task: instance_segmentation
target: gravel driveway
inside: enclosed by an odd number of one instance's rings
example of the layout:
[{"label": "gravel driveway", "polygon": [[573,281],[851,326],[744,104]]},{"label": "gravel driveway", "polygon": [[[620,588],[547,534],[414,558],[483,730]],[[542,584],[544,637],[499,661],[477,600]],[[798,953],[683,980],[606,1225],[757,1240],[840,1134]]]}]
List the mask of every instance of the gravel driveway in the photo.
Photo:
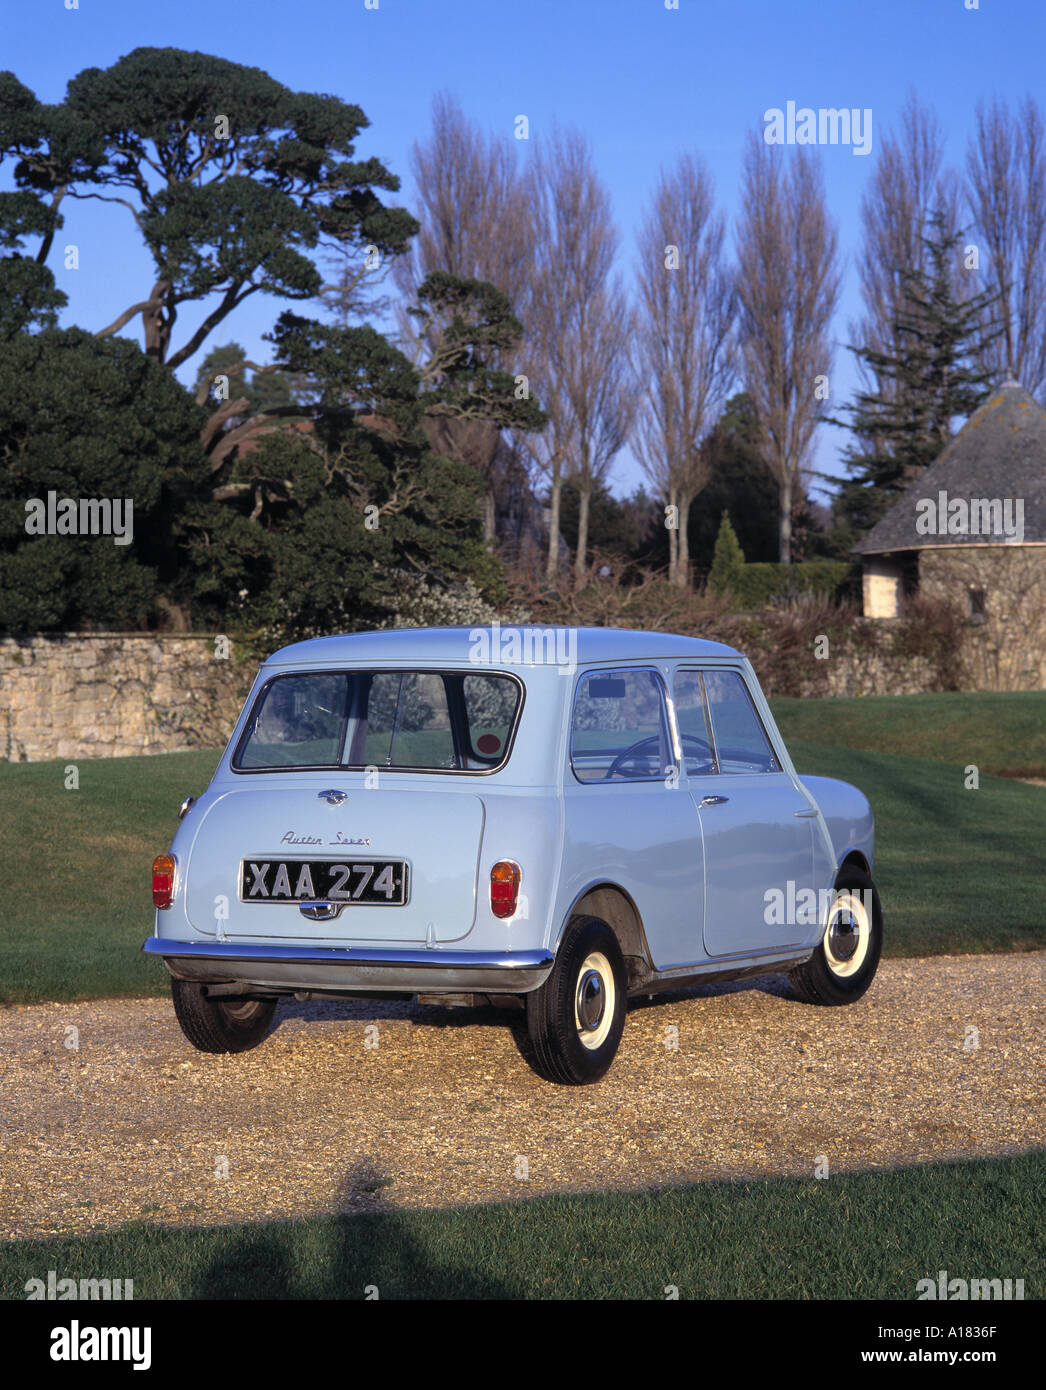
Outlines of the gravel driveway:
[{"label": "gravel driveway", "polygon": [[90,1231],[139,1217],[174,1224],[202,1224],[392,1206],[435,1207],[590,1189],[634,1188],[725,1176],[811,1175],[823,1155],[833,1172],[1046,1147],[1046,951],[1020,954],[885,961],[866,998],[847,1009],[816,1008],[793,1001],[783,978],[707,987],[632,1005],[618,1058],[605,1081],[595,1087],[563,1088],[544,1083],[527,1067],[520,1015],[362,1001],[280,1005],[275,1032],[258,1050],[232,1058],[200,1055],[182,1037],[167,999],[8,1007],[0,1016],[0,1238]]}]

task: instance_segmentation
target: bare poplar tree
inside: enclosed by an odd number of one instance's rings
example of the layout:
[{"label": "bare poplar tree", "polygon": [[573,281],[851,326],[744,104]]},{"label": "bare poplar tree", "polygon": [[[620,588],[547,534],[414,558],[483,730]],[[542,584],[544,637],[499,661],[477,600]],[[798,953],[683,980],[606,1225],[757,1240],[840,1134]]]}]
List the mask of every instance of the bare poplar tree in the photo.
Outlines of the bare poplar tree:
[{"label": "bare poplar tree", "polygon": [[[902,348],[895,325],[906,309],[906,275],[930,269],[925,239],[931,214],[941,214],[943,234],[949,235],[958,229],[960,197],[959,177],[944,163],[945,138],[933,109],[922,105],[914,92],[910,93],[900,114],[899,131],[884,134],[870,183],[861,201],[862,239],[857,265],[864,308],[863,318],[850,325],[851,341],[875,352],[898,353]],[[869,390],[889,389],[890,384],[877,379],[863,361],[859,366]],[[961,267],[956,265],[956,289],[960,288]]]},{"label": "bare poplar tree", "polygon": [[1046,132],[1039,105],[1029,95],[1014,115],[1003,101],[978,104],[976,132],[969,145],[967,155],[967,197],[971,215],[986,254],[980,273],[984,286],[1000,295],[990,312],[1002,325],[1002,334],[984,346],[980,365],[999,379],[1011,373],[1033,394],[1041,398],[1046,387]]},{"label": "bare poplar tree", "polygon": [[636,454],[656,491],[675,511],[669,519],[670,581],[685,588],[689,583],[688,519],[691,505],[709,480],[711,463],[701,441],[720,414],[735,374],[733,281],[724,259],[725,226],[722,214],[716,212],[712,180],[700,161],[686,154],[669,175],[662,173],[651,209],[639,229],[637,270],[638,302],[633,320],[633,364],[639,401],[633,437]]},{"label": "bare poplar tree", "polygon": [[781,562],[791,561],[791,512],[801,484],[801,473],[821,410],[816,378],[830,376],[832,353],[828,330],[838,297],[837,233],[826,207],[821,167],[805,146],[789,152],[787,170],[780,150],[768,146],[759,134],[751,132],[745,154],[738,233],[738,287],[739,319],[745,387],[757,407],[763,456],[780,494],[779,553]]},{"label": "bare poplar tree", "polygon": [[[419,354],[432,344],[419,342],[405,304],[413,301],[418,287],[432,271],[445,271],[460,278],[487,280],[508,296],[515,314],[525,322],[525,298],[530,282],[528,262],[534,245],[526,196],[518,168],[514,140],[487,135],[463,113],[456,99],[442,92],[433,101],[432,134],[427,142],[413,145],[410,164],[419,204],[414,210],[422,225],[409,254],[396,261],[392,276],[405,298],[399,318],[402,333]],[[477,469],[484,483],[484,535],[489,542],[495,539],[495,488],[500,431],[490,421],[439,419],[426,424],[434,449]],[[497,353],[491,353],[491,365],[511,368]]]},{"label": "bare poplar tree", "polygon": [[556,131],[536,145],[528,188],[534,221],[530,288],[526,299],[529,336],[525,359],[539,400],[551,417],[547,431],[533,440],[533,456],[550,479],[551,517],[547,571],[552,576],[557,566],[561,489],[568,477],[579,490],[579,513],[575,571],[579,580],[585,576],[591,494],[607,475],[611,462],[625,441],[634,409],[625,330],[629,311],[620,279],[612,273],[618,244],[607,191],[595,171],[590,145],[580,133]]}]

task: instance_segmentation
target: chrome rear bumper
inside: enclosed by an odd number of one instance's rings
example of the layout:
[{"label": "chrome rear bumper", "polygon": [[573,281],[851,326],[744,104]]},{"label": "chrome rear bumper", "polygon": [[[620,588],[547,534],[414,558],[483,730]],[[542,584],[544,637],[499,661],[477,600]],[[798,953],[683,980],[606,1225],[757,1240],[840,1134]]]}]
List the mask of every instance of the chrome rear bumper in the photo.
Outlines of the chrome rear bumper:
[{"label": "chrome rear bumper", "polygon": [[431,993],[441,992],[524,993],[540,987],[551,971],[555,957],[549,950],[478,952],[434,948],[406,950],[281,945],[246,941],[185,942],[153,936],[144,941],[143,953],[163,958],[170,972],[178,978],[204,982],[237,981],[291,990],[364,990]]}]

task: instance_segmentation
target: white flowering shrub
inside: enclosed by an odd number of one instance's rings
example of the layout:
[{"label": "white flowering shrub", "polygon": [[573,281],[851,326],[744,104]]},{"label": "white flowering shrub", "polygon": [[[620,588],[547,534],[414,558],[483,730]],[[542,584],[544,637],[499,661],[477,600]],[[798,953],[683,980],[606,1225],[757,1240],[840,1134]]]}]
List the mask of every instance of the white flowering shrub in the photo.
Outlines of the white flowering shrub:
[{"label": "white flowering shrub", "polygon": [[386,579],[393,597],[387,601],[394,605],[393,615],[379,625],[383,628],[406,627],[479,627],[499,621],[504,625],[516,625],[527,622],[529,614],[517,608],[501,611],[484,599],[472,580],[468,578],[443,586],[432,584],[423,576],[398,570]]},{"label": "white flowering shrub", "polygon": [[332,586],[323,623],[303,622],[290,601],[279,596],[261,622],[245,589],[229,602],[229,612],[240,620],[237,631],[240,648],[260,661],[284,645],[316,637],[366,630],[406,627],[480,627],[499,621],[506,626],[527,623],[529,614],[518,606],[501,611],[485,600],[471,578],[440,585],[424,576],[400,569],[382,570],[375,565],[371,598],[374,607],[391,610],[390,615],[377,623],[362,619],[355,606]]}]

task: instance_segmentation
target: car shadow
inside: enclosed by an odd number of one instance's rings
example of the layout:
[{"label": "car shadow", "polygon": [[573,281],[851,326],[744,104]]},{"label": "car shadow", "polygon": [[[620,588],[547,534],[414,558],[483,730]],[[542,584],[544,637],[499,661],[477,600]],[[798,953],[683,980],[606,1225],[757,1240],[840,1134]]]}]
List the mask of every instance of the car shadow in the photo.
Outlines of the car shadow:
[{"label": "car shadow", "polygon": [[[438,1029],[497,1027],[507,1028],[522,1059],[531,1070],[541,1076],[527,1028],[525,1009],[486,1006],[460,1007],[420,1004],[415,1000],[370,998],[360,999],[298,1001],[291,998],[280,1001],[274,1021],[274,1032],[285,1020],[300,1019],[312,1022],[348,1021],[373,1022],[395,1019],[408,1020],[416,1027]],[[741,992],[760,992],[805,1008],[793,991],[785,974],[781,973],[733,981],[720,981],[630,998],[629,1012],[675,1005],[689,999],[717,997]]]},{"label": "car shadow", "polygon": [[658,993],[651,996],[638,995],[630,1001],[630,1008],[652,1007],[665,1002],[706,997],[717,997],[733,993],[754,992],[764,993],[793,1002],[799,1002],[785,973],[779,973],[730,981],[719,981]]},{"label": "car shadow", "polygon": [[[482,1006],[449,1006],[418,1003],[415,998],[386,999],[374,997],[299,1001],[292,998],[280,999],[274,1025],[289,1019],[360,1021],[407,1019],[420,1026],[439,1028],[518,1025],[525,1028],[525,1008]],[[639,994],[629,1000],[629,1011],[692,998],[711,997],[740,992],[755,991],[798,1002],[785,974],[781,973],[733,981],[720,981],[660,992],[650,996]]]},{"label": "car shadow", "polygon": [[279,1002],[273,1027],[292,1018],[310,1021],[350,1021],[373,1022],[382,1020],[409,1019],[414,1025],[438,1028],[497,1026],[525,1017],[523,1010],[485,1006],[465,1007],[420,1004],[412,1000],[357,999],[300,1001],[284,998]]}]

